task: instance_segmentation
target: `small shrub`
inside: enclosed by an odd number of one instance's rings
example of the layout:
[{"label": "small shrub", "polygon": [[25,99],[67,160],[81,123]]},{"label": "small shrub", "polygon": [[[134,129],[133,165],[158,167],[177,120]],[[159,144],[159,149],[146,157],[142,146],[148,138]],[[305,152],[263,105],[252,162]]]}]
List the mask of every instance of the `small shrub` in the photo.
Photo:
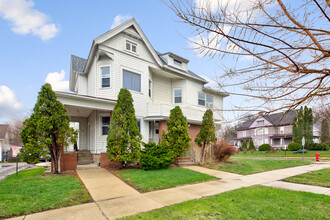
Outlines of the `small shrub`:
[{"label": "small shrub", "polygon": [[[236,148],[230,145],[226,142],[222,140],[214,143],[212,149],[213,147],[213,152],[215,159],[221,161],[225,161],[232,155],[236,154],[237,152]],[[248,149],[244,148],[243,147],[243,151]]]},{"label": "small shrub", "polygon": [[255,150],[255,146],[252,139],[249,141],[249,151],[253,150],[252,154]]},{"label": "small shrub", "polygon": [[166,145],[166,142],[161,142],[161,143],[157,145],[157,144],[153,142],[146,143],[144,143],[144,148],[141,153],[140,165],[144,170],[148,170],[163,169],[168,168],[173,162],[172,156],[173,158],[173,156]]},{"label": "small shrub", "polygon": [[306,148],[309,150],[315,150],[328,151],[329,149],[329,145],[324,143],[314,143],[310,145],[310,149]]},{"label": "small shrub", "polygon": [[288,145],[288,149],[291,151],[296,151],[302,148],[302,145],[298,143],[293,142]]},{"label": "small shrub", "polygon": [[268,144],[263,144],[259,146],[259,151],[267,151],[271,150],[271,146]]}]

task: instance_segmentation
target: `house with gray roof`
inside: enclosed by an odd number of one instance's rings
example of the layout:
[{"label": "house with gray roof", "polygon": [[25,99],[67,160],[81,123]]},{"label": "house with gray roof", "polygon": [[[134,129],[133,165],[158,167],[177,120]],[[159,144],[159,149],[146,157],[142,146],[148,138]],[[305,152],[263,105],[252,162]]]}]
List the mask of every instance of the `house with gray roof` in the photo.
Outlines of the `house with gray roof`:
[{"label": "house with gray roof", "polygon": [[[255,117],[239,125],[236,129],[237,133],[237,137],[236,141],[238,147],[241,147],[244,141],[248,142],[252,139],[254,144],[257,148],[262,144],[270,144],[274,148],[287,148],[288,144],[292,142],[292,127],[294,118],[298,116],[298,110],[291,110],[293,111],[275,113],[273,114],[264,114],[263,112],[259,112],[258,116]],[[314,142],[318,143],[319,141],[320,133],[319,126],[315,125],[313,130],[314,136]]]},{"label": "house with gray roof", "polygon": [[89,53],[86,59],[72,54],[71,60],[69,88],[71,92],[56,92],[57,98],[62,102],[71,118],[72,122],[79,123],[79,139],[78,146],[79,150],[87,151],[94,155],[94,160],[101,153],[106,153],[106,140],[113,110],[121,87],[130,90],[134,101],[135,112],[144,142],[152,141],[157,142],[161,139],[162,130],[166,129],[166,122],[172,109],[176,106],[180,106],[189,123],[190,134],[193,140],[200,128],[203,115],[208,108],[213,110],[215,123],[218,130],[222,121],[223,98],[229,95],[228,94],[206,87],[207,81],[189,69],[189,60],[171,52],[162,53],[155,50],[137,22],[133,18],[94,39]]}]

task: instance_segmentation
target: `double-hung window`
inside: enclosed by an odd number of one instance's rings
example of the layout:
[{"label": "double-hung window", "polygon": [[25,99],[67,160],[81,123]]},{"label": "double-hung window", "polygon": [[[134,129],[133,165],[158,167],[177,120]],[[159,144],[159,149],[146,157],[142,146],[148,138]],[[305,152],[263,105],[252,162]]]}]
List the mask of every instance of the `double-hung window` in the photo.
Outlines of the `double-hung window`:
[{"label": "double-hung window", "polygon": [[110,121],[110,117],[108,116],[103,116],[102,119],[102,135],[107,135],[109,131]]},{"label": "double-hung window", "polygon": [[110,67],[101,67],[102,81],[102,88],[110,87]]},{"label": "double-hung window", "polygon": [[206,107],[209,108],[213,108],[213,96],[211,95],[206,94]]},{"label": "double-hung window", "polygon": [[205,106],[206,101],[205,98],[205,94],[201,92],[199,92],[198,95],[198,105]]},{"label": "double-hung window", "polygon": [[123,69],[123,88],[125,88],[134,91],[141,92],[141,75],[137,73]]},{"label": "double-hung window", "polygon": [[284,134],[284,127],[280,127],[280,134]]},{"label": "double-hung window", "polygon": [[175,89],[174,92],[174,103],[182,103],[182,90],[180,89]]},{"label": "double-hung window", "polygon": [[137,44],[133,43],[129,41],[126,41],[126,50],[131,51],[135,53],[137,52]]}]

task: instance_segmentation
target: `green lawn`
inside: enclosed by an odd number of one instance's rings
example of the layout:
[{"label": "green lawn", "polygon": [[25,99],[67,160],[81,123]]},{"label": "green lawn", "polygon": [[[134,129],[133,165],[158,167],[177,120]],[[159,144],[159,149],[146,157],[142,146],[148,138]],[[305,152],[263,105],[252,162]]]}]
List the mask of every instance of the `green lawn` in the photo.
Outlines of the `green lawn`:
[{"label": "green lawn", "polygon": [[232,158],[231,161],[219,163],[213,163],[204,165],[208,168],[220,170],[238,174],[246,175],[273,170],[291,167],[309,164],[313,162],[306,160],[302,160],[280,159],[264,159],[258,158],[254,159],[246,158]]},{"label": "green lawn", "polygon": [[330,187],[330,168],[326,168],[328,169],[324,169],[307,173],[300,175],[292,177],[285,179],[285,181],[296,183],[308,184],[309,185],[315,185],[319,186]]},{"label": "green lawn", "polygon": [[[293,151],[287,151],[285,155],[285,151],[280,151],[273,153],[269,153],[261,151],[256,151],[253,153],[249,152],[249,151],[245,154],[241,151],[236,155],[232,157],[238,156],[241,157],[245,156],[243,157],[285,157],[286,154],[286,157],[301,157],[303,156],[302,153],[295,154]],[[330,157],[330,151],[309,151],[303,155],[306,157],[310,157],[315,158],[315,155],[317,152],[321,154],[320,159],[322,159],[322,157]]]},{"label": "green lawn", "polygon": [[17,176],[15,174],[8,177],[2,181],[0,181],[0,219],[6,217],[16,215],[20,215],[42,211],[66,206],[70,206],[83,203],[89,201],[89,195],[78,179],[72,176],[56,175],[42,175],[46,168],[40,168],[28,170],[20,171]]},{"label": "green lawn", "polygon": [[209,180],[216,179],[216,177],[211,176],[187,169],[183,168],[173,168],[175,169],[170,169],[152,170],[148,171],[137,169],[118,171],[117,172],[121,178],[128,182],[132,185],[137,189],[143,192],[153,191],[162,189],[169,188],[180,185],[201,182]]},{"label": "green lawn", "polygon": [[329,219],[330,207],[330,196],[315,194],[304,192],[299,192],[260,186],[252,186],[254,187],[243,188],[223,193],[218,195],[197,200],[193,200],[174,205],[160,209],[124,218],[122,219],[209,219],[282,219]]}]

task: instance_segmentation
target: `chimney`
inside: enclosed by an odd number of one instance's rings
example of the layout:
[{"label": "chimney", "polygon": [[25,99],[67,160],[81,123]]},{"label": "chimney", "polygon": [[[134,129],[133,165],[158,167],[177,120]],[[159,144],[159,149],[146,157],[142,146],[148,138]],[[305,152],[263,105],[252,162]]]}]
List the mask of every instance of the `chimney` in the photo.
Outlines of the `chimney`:
[{"label": "chimney", "polygon": [[264,112],[261,111],[259,112],[258,113],[259,116],[263,116]]}]

